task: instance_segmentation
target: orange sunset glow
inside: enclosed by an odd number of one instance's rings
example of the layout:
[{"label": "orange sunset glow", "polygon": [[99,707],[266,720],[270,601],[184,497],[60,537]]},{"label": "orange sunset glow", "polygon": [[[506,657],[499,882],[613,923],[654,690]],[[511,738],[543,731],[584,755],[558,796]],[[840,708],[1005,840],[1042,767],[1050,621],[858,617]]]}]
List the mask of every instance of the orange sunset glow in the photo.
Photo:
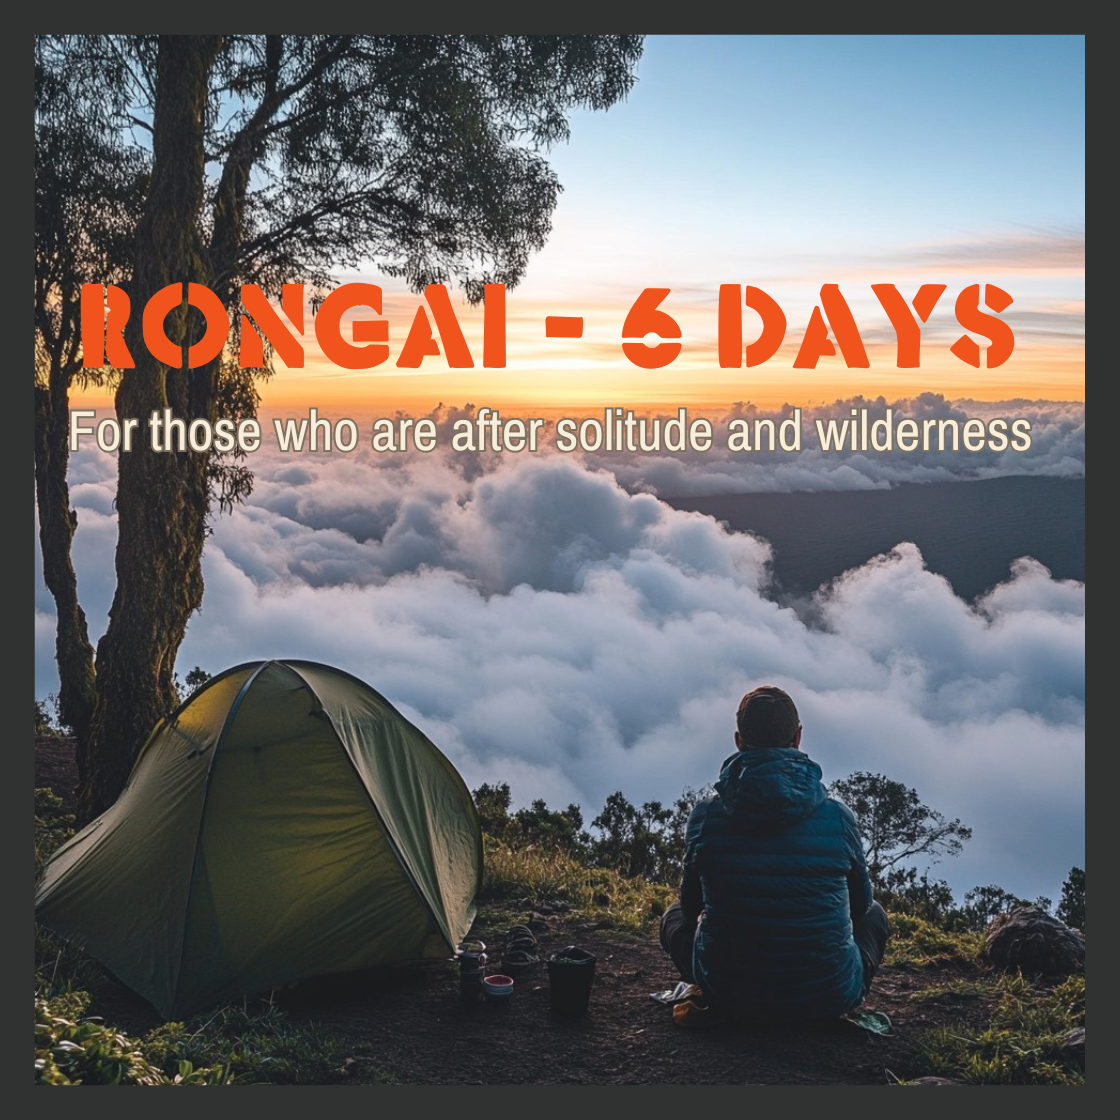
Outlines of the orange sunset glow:
[{"label": "orange sunset glow", "polygon": [[[433,343],[441,352],[425,356],[415,371],[395,365],[413,321],[428,306],[422,294],[386,292],[382,318],[388,325],[389,359],[371,369],[345,369],[326,358],[307,316],[302,336],[285,320],[304,348],[304,368],[289,368],[276,358],[274,375],[260,385],[262,414],[279,414],[316,408],[320,414],[366,416],[427,413],[438,404],[460,407],[468,403],[523,414],[584,414],[610,405],[655,413],[680,407],[716,413],[742,401],[768,411],[788,404],[808,409],[855,396],[896,400],[934,391],[948,398],[993,401],[1016,399],[1084,400],[1084,343],[1075,331],[1084,308],[1076,302],[1056,308],[1050,317],[1070,322],[1068,338],[1040,337],[1019,326],[1012,356],[996,369],[974,368],[953,355],[949,348],[962,331],[952,316],[951,289],[922,331],[920,367],[898,369],[896,339],[883,311],[864,303],[856,317],[869,364],[866,368],[848,368],[842,352],[820,357],[814,368],[793,368],[813,308],[812,293],[788,304],[785,340],[771,360],[749,367],[721,369],[717,349],[716,285],[707,294],[689,289],[677,300],[671,288],[661,307],[681,325],[680,354],[661,368],[644,370],[623,353],[622,324],[630,307],[625,301],[578,304],[574,300],[521,298],[513,291],[507,297],[505,367],[487,369],[483,363],[483,309],[453,298],[452,306],[475,365],[471,368],[450,369],[436,325],[432,325]],[[584,324],[581,338],[547,338],[544,323],[548,315],[580,316]],[[74,407],[111,409],[111,396],[103,390],[77,395]],[[351,343],[355,320],[379,318],[360,306],[343,317],[342,338]],[[750,342],[759,329],[757,314],[744,312],[743,336]],[[852,293],[864,298],[866,285],[850,285]],[[1004,317],[1014,329],[1017,324],[1013,307]],[[669,341],[649,336],[647,346]],[[1014,288],[1015,277],[1000,279]]]}]

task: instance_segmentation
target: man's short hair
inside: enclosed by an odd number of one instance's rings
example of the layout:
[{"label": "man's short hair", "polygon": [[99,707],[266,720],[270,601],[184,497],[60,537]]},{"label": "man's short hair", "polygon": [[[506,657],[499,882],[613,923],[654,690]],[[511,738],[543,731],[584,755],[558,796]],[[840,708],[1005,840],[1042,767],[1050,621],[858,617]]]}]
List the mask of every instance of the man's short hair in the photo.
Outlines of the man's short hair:
[{"label": "man's short hair", "polygon": [[799,716],[794,702],[786,692],[775,686],[763,685],[745,694],[740,702],[737,714],[737,725],[742,747],[789,747],[793,745],[801,726]]}]

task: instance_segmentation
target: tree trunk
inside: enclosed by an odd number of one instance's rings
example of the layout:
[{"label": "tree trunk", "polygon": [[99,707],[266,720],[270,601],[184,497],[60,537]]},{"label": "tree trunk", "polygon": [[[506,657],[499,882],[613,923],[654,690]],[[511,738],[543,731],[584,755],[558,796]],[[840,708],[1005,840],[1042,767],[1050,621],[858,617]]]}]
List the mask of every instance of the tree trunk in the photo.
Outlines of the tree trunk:
[{"label": "tree trunk", "polygon": [[[209,283],[200,243],[199,220],[204,193],[204,124],[210,73],[219,44],[218,36],[162,36],[160,40],[153,133],[153,170],[150,192],[137,227],[132,307],[125,337],[136,366],[123,372],[115,400],[118,418],[139,418],[138,440],[131,451],[118,456],[116,589],[107,629],[96,650],[97,699],[79,805],[79,817],[86,822],[107,809],[123,789],[136,756],[157,721],[178,703],[174,683],[175,658],[190,616],[202,603],[201,561],[209,507],[209,454],[189,451],[152,451],[148,437],[148,417],[167,408],[189,425],[194,417],[215,421],[213,366],[187,370],[167,368],[151,355],[142,339],[142,312],[150,296],[170,283]],[[185,303],[168,314],[164,326],[169,340],[188,347],[199,324]]]},{"label": "tree trunk", "polygon": [[57,357],[52,356],[47,388],[35,388],[35,481],[44,581],[56,604],[56,660],[59,677],[59,716],[63,725],[70,728],[76,738],[79,782],[83,779],[90,724],[96,698],[93,647],[89,639],[86,618],[79,602],[76,576],[71,559],[71,544],[77,523],[77,512],[71,508],[67,476],[69,452],[68,435],[69,404],[68,391],[69,377]]}]

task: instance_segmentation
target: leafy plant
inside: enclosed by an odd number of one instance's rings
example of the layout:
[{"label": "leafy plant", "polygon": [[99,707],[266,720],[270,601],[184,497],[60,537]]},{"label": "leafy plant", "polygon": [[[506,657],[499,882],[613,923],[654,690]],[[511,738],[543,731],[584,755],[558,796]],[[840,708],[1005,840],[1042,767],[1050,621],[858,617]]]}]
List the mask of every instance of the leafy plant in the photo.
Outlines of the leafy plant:
[{"label": "leafy plant", "polygon": [[63,801],[50,788],[41,787],[34,790],[35,808],[35,873],[37,877],[46,862],[58,847],[74,833],[74,816],[65,810]]},{"label": "leafy plant", "polygon": [[228,1068],[222,1065],[197,1069],[187,1060],[176,1061],[174,1073],[168,1073],[144,1054],[139,1041],[85,1014],[89,998],[86,993],[72,992],[52,999],[37,996],[35,1000],[35,1083],[53,1085],[119,1085],[124,1084],[145,1085],[228,1084],[232,1079]]}]

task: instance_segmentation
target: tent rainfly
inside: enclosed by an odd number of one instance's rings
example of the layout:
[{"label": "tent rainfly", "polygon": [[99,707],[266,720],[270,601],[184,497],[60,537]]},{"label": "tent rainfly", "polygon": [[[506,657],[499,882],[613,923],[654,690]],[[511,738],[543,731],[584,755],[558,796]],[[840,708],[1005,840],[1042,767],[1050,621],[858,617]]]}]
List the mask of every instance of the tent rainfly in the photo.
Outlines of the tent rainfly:
[{"label": "tent rainfly", "polygon": [[342,670],[305,660],[244,663],[217,675],[154,728],[117,802],[53,854],[36,887],[36,920],[78,943],[168,1019],[306,978],[383,965],[451,956],[471,926],[483,869],[480,818],[462,777],[434,744],[368,685]]}]

